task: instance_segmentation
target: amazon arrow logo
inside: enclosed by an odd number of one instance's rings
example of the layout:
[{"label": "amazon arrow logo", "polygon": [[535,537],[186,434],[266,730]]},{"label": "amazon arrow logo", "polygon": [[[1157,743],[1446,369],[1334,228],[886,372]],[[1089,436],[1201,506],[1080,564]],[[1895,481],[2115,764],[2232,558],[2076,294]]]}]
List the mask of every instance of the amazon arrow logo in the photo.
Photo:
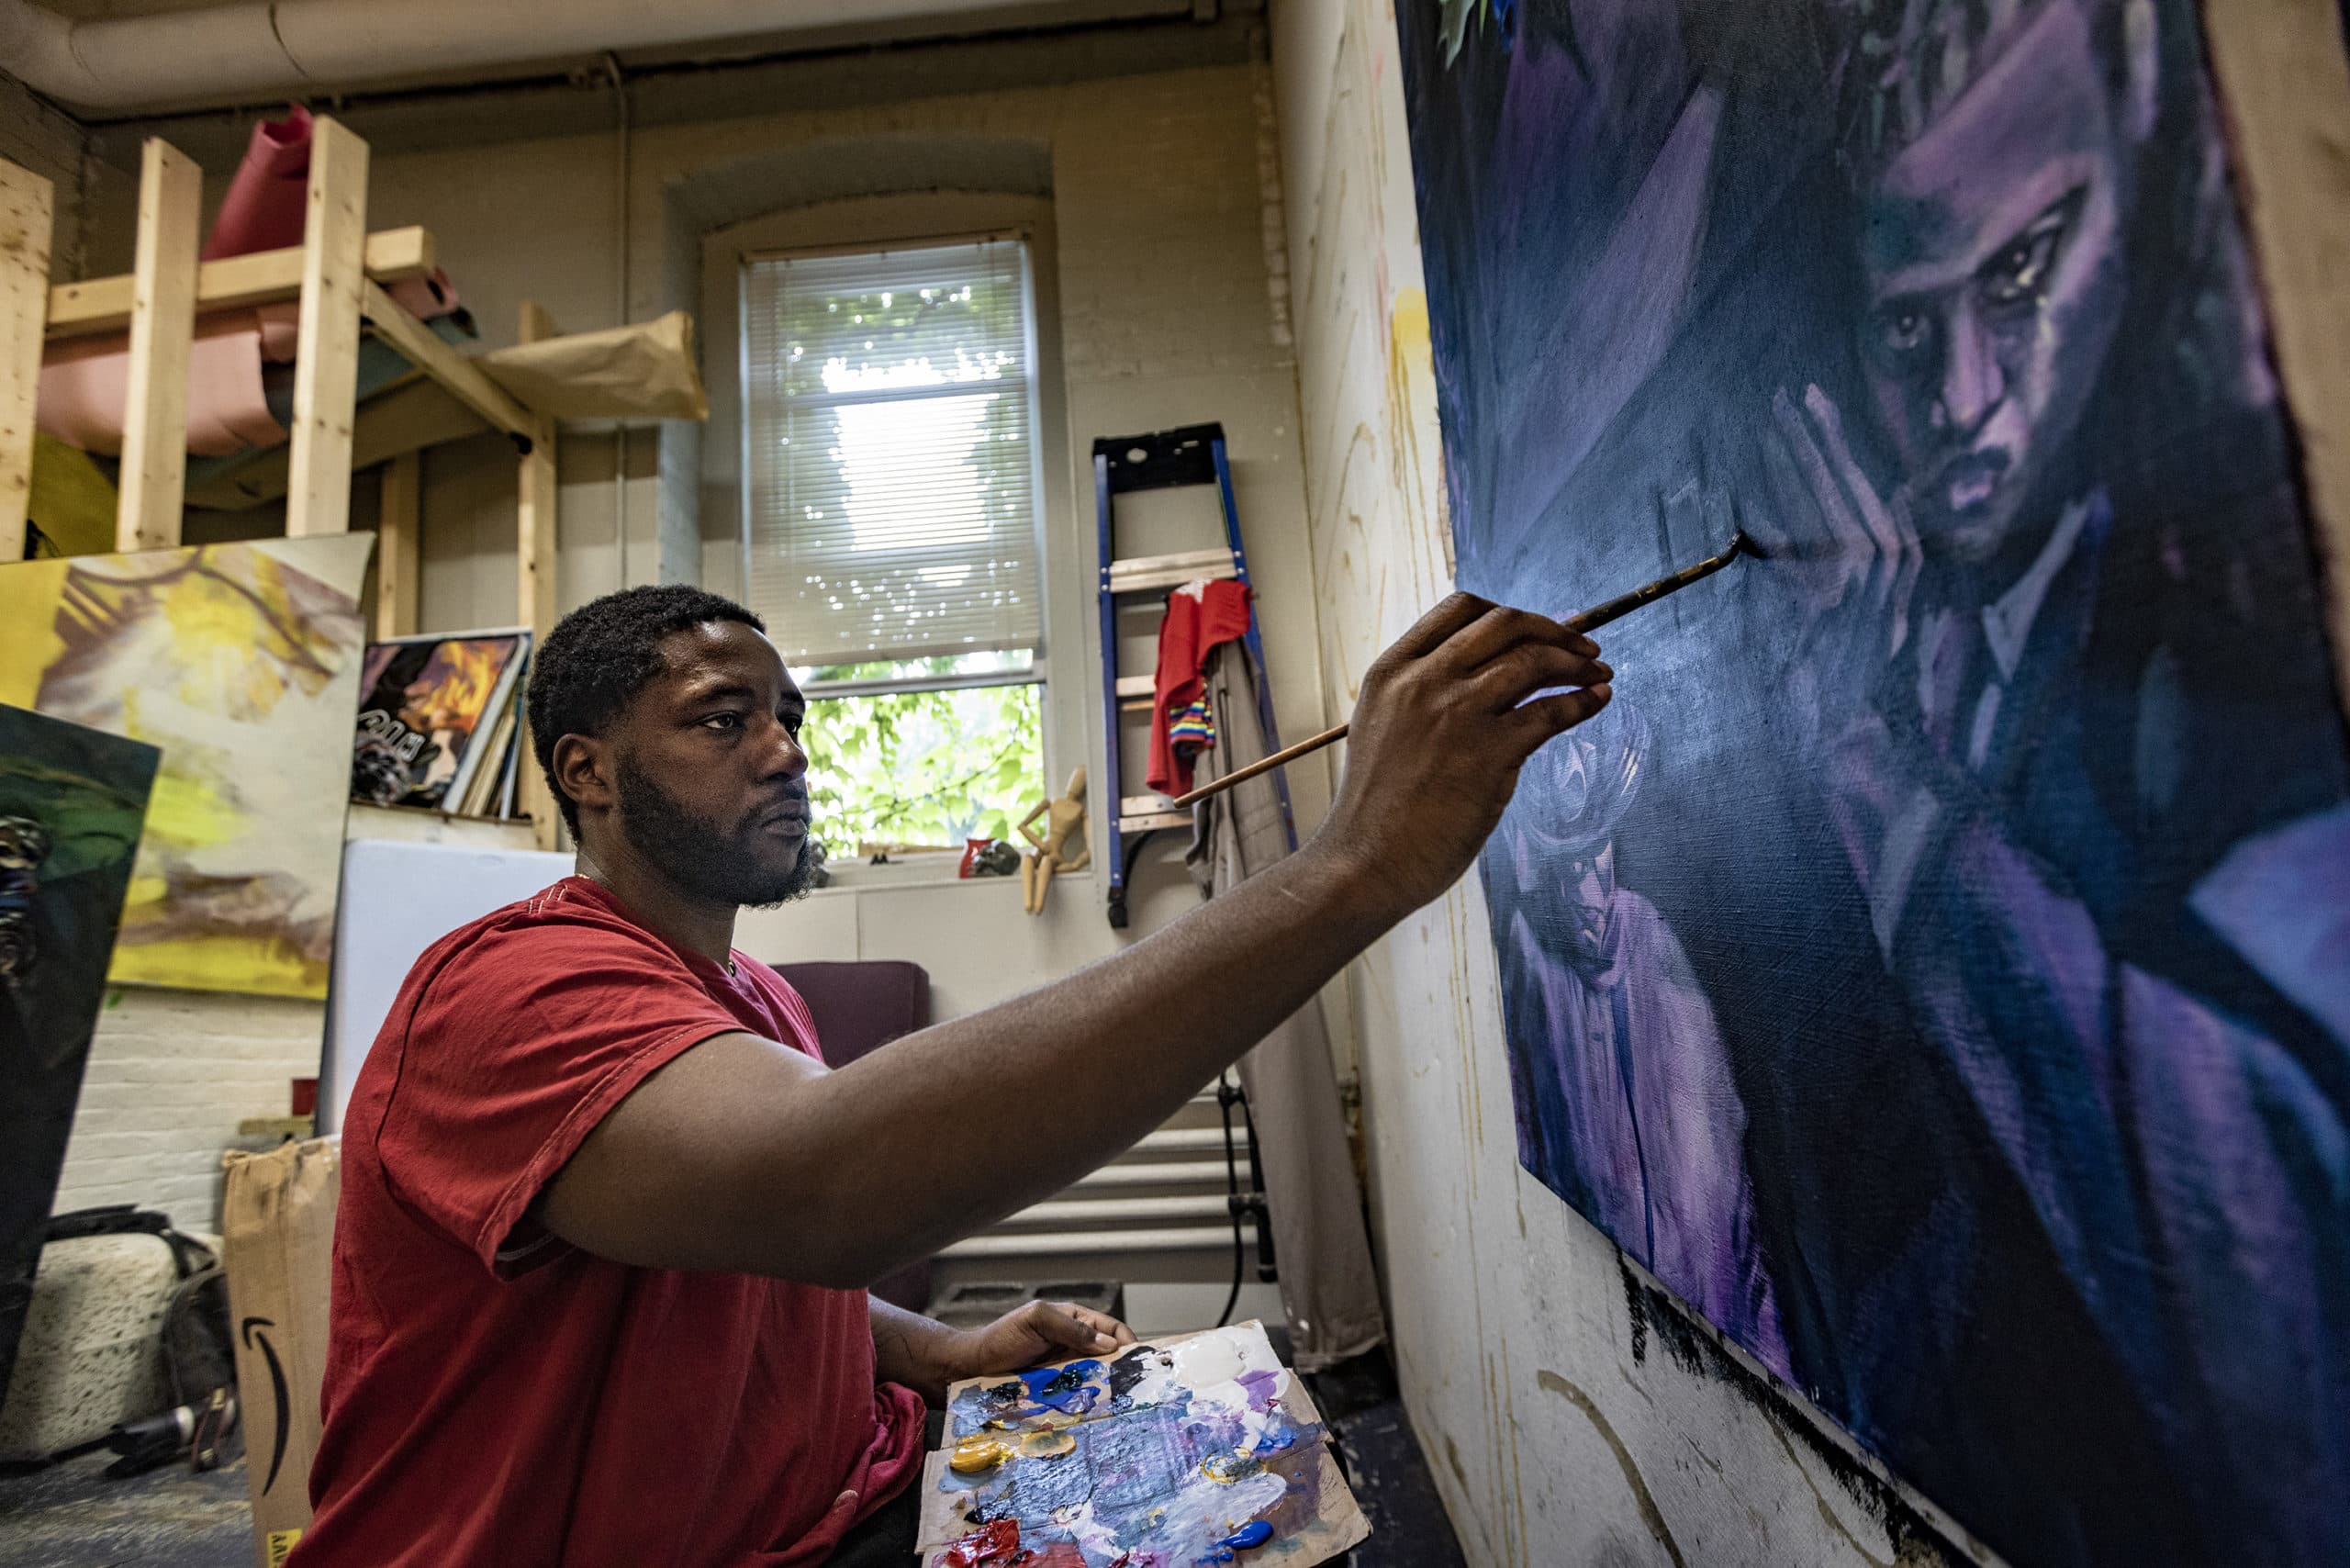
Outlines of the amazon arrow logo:
[{"label": "amazon arrow logo", "polygon": [[267,1335],[256,1335],[255,1329],[275,1327],[273,1320],[258,1316],[248,1316],[241,1325],[241,1337],[247,1349],[257,1348],[265,1359],[273,1385],[275,1423],[273,1455],[262,1493],[267,1495],[278,1476],[290,1434],[290,1411],[288,1406],[288,1384],[276,1351]]}]

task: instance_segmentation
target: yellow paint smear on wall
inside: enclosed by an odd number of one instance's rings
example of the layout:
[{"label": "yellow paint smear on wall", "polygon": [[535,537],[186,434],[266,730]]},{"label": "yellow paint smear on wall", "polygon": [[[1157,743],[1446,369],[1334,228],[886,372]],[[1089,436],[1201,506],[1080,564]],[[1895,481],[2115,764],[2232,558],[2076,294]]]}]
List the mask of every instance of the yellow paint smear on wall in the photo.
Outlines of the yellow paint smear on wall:
[{"label": "yellow paint smear on wall", "polygon": [[63,559],[49,558],[0,566],[0,703],[31,710],[45,670],[64,652],[64,644],[55,632],[53,614],[35,612],[36,607],[45,611],[59,600],[69,563]]}]

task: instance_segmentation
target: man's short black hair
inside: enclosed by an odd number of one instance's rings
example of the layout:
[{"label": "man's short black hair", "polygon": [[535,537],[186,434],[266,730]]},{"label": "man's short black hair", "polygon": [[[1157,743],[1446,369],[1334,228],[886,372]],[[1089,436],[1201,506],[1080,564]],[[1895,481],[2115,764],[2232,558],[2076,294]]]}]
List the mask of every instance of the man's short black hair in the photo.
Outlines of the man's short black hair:
[{"label": "man's short black hair", "polygon": [[552,764],[554,745],[565,734],[599,735],[663,669],[660,644],[674,633],[708,622],[739,622],[765,633],[764,622],[749,610],[727,599],[684,584],[631,588],[593,600],[564,617],[537,650],[526,696],[534,755],[575,839],[579,830],[576,805],[554,779]]}]

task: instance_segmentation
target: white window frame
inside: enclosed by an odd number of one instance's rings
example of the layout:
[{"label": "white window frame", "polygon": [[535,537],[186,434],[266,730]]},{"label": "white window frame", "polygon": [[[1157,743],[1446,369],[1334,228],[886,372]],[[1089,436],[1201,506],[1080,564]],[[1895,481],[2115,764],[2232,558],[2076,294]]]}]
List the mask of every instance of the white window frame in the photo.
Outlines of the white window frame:
[{"label": "white window frame", "polygon": [[[752,384],[748,287],[752,267],[763,263],[827,256],[886,255],[893,252],[1010,241],[1020,244],[1032,527],[1035,550],[1038,629],[1028,668],[956,675],[804,682],[800,689],[809,702],[856,697],[1025,685],[1037,687],[1039,741],[1047,786],[1057,778],[1049,648],[1053,641],[1054,597],[1050,591],[1042,381],[1035,251],[1036,236],[1029,224],[1003,228],[902,236],[882,241],[747,249],[735,257],[735,335],[738,389],[738,577],[747,604],[753,545],[754,493],[749,388]],[[870,394],[843,394],[802,399],[806,403],[890,400]],[[888,650],[878,650],[851,663],[892,663]],[[958,853],[960,846],[940,846],[937,854]]]}]

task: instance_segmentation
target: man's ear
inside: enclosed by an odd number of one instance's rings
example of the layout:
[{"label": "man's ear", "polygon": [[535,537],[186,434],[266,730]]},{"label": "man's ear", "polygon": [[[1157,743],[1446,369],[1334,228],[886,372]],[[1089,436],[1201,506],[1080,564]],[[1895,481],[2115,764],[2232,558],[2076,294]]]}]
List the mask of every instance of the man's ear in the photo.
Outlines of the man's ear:
[{"label": "man's ear", "polygon": [[2159,28],[2152,0],[2125,0],[2121,41],[2126,54],[2124,110],[2127,132],[2132,141],[2143,142],[2154,134],[2161,96]]},{"label": "man's ear", "polygon": [[604,737],[569,734],[559,738],[552,750],[552,772],[556,787],[584,811],[588,809],[610,810],[617,805],[617,791],[610,744]]}]

